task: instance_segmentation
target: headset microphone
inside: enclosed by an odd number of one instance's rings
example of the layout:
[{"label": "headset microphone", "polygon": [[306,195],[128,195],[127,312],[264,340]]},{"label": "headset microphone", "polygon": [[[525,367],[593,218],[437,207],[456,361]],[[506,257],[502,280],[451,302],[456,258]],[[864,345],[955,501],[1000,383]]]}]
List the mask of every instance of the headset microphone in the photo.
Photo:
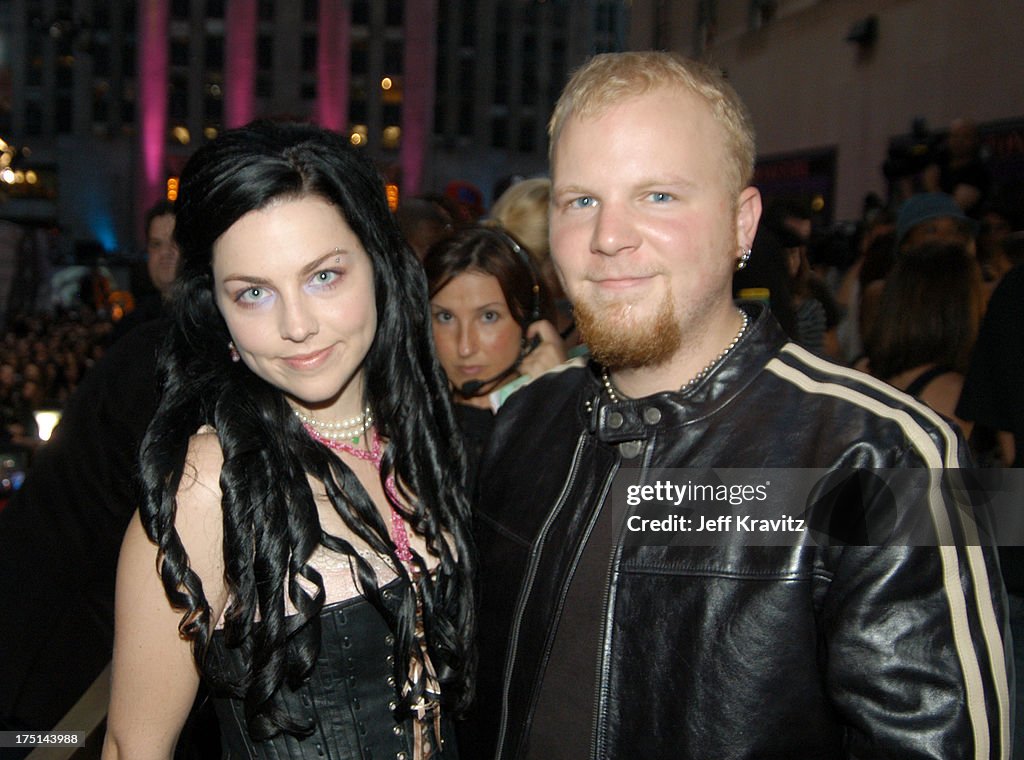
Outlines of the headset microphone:
[{"label": "headset microphone", "polygon": [[538,346],[541,342],[541,336],[535,335],[530,340],[525,349],[513,364],[500,373],[490,378],[483,380],[470,380],[455,388],[456,393],[465,398],[471,398],[481,395],[482,389],[494,383],[503,379],[517,370],[522,360]]}]

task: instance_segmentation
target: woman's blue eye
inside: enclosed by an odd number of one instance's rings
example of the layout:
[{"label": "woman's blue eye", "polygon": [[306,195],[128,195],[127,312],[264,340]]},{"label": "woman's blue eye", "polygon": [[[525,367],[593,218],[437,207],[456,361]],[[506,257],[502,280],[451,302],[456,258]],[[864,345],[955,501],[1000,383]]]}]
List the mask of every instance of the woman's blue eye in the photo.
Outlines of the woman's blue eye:
[{"label": "woman's blue eye", "polygon": [[654,201],[659,203],[666,202],[672,199],[672,197],[670,194],[662,192],[652,192],[649,197]]},{"label": "woman's blue eye", "polygon": [[258,287],[252,287],[244,290],[238,295],[237,300],[240,302],[248,304],[255,304],[260,302],[267,297],[265,289]]},{"label": "woman's blue eye", "polygon": [[449,312],[438,312],[433,315],[435,320],[441,323],[446,323],[452,320],[452,316]]},{"label": "woman's blue eye", "polygon": [[332,285],[341,276],[339,272],[332,270],[324,270],[316,273],[313,277],[312,284],[320,286]]},{"label": "woman's blue eye", "polygon": [[495,311],[486,311],[482,316],[484,322],[495,322],[499,320],[501,315]]}]

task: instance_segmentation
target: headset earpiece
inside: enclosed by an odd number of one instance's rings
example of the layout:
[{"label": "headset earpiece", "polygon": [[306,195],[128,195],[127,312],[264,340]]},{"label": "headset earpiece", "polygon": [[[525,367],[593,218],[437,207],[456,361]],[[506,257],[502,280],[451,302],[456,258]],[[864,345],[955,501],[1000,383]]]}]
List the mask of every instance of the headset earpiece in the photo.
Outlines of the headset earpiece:
[{"label": "headset earpiece", "polygon": [[531,257],[513,237],[502,228],[497,226],[491,228],[500,236],[526,266],[530,274],[532,299],[531,304],[531,312],[524,328],[528,325],[541,319],[541,282],[539,274]]}]

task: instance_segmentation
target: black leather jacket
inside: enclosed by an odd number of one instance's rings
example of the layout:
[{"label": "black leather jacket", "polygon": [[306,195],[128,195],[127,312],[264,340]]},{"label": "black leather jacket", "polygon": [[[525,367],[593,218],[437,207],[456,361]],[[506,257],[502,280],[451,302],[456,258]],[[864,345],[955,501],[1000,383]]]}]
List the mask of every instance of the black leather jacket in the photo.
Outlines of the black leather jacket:
[{"label": "black leather jacket", "polygon": [[[1002,630],[1005,604],[994,552],[975,546],[829,546],[813,540],[808,530],[789,545],[751,548],[727,542],[703,547],[608,545],[594,685],[580,684],[593,717],[590,736],[566,736],[566,742],[590,748],[571,757],[663,759],[816,758],[970,758],[1008,757],[1008,686]],[[969,464],[962,441],[931,411],[882,383],[815,357],[786,340],[773,318],[756,306],[744,305],[754,318],[741,342],[703,381],[688,391],[610,404],[593,367],[570,369],[543,377],[514,395],[503,408],[482,466],[477,506],[481,568],[479,730],[501,760],[530,757],[529,732],[569,584],[591,526],[624,467],[652,473],[661,468],[946,468]],[[960,534],[959,513],[940,496],[928,504],[934,523]]]}]

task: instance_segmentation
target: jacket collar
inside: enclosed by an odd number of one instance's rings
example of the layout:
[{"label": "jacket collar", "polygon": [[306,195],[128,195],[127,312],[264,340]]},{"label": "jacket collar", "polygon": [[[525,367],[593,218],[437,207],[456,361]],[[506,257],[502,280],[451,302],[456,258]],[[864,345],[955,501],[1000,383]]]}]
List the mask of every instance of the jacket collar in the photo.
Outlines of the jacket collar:
[{"label": "jacket collar", "polygon": [[777,353],[779,348],[789,340],[765,305],[746,301],[737,303],[750,317],[747,329],[734,348],[696,384],[685,392],[667,391],[636,399],[625,399],[615,403],[610,401],[601,381],[601,366],[592,360],[588,367],[589,371],[580,403],[585,426],[602,441],[616,443],[646,439],[658,431],[691,423],[714,413],[744,388]]}]

